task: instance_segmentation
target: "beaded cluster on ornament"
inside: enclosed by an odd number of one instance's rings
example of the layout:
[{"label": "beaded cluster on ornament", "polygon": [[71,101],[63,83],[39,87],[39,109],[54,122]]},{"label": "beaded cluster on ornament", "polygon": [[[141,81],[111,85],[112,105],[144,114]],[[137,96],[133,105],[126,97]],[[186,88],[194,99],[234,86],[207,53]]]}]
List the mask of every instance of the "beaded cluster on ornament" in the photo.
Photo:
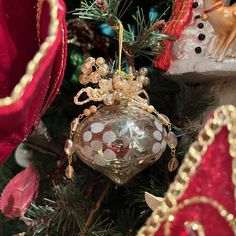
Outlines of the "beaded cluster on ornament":
[{"label": "beaded cluster on ornament", "polygon": [[[116,102],[120,102],[122,100],[126,100],[134,105],[146,110],[151,113],[155,110],[153,106],[149,105],[149,98],[146,92],[143,87],[148,86],[150,82],[150,80],[147,75],[148,75],[148,69],[144,67],[140,68],[139,71],[136,71],[132,68],[130,68],[128,74],[122,71],[118,71],[113,74],[110,73],[109,67],[106,63],[104,58],[100,57],[95,60],[95,58],[89,57],[82,66],[81,70],[83,74],[80,75],[79,80],[81,84],[86,85],[90,83],[97,84],[98,88],[87,87],[80,90],[77,94],[74,99],[75,104],[82,105],[91,101],[97,102],[99,101],[103,101],[105,105],[112,105]],[[85,93],[87,94],[88,98],[80,102],[80,96]],[[142,93],[146,97],[144,98],[141,97]]]}]

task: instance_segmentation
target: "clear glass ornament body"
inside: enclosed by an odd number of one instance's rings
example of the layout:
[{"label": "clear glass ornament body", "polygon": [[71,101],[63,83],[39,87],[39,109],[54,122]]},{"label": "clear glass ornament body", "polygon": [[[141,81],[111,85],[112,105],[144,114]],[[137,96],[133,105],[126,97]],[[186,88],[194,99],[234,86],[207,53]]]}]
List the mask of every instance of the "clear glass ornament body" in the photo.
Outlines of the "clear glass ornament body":
[{"label": "clear glass ornament body", "polygon": [[105,106],[100,109],[94,114],[88,117],[81,122],[76,131],[73,139],[75,151],[81,159],[83,161],[91,167],[106,175],[117,184],[124,184],[135,175],[159,159],[165,149],[167,133],[165,129],[158,119],[153,115],[137,107],[125,105],[114,105],[110,106]]}]

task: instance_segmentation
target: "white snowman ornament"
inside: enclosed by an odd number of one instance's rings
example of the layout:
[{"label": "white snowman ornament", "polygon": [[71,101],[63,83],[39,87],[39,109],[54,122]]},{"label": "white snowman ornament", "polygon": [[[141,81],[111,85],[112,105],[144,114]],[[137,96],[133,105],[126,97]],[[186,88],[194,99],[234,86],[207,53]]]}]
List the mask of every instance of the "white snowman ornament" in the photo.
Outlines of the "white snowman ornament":
[{"label": "white snowman ornament", "polygon": [[180,75],[184,78],[190,80],[194,80],[214,78],[231,77],[236,75],[236,5],[228,6],[230,1],[212,0],[188,0],[184,1],[180,0],[173,1],[172,12],[172,16],[163,29],[162,32],[173,37],[169,40],[165,40],[164,43],[165,48],[155,60],[154,65],[157,68],[165,71],[167,76],[176,75]]}]

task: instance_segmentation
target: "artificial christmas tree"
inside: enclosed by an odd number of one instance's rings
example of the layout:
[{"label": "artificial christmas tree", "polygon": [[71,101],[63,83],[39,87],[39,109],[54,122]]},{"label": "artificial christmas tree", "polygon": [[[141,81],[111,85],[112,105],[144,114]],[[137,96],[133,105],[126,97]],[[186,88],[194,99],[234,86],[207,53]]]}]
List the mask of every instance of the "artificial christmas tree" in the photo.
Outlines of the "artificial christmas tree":
[{"label": "artificial christmas tree", "polygon": [[[158,1],[153,0],[129,2],[124,0],[84,1],[65,1],[68,11],[66,17],[68,34],[66,35],[63,16],[64,6],[61,1],[44,1],[24,1],[27,7],[20,8],[23,16],[32,17],[26,22],[22,31],[4,23],[6,29],[19,34],[15,36],[14,41],[17,45],[23,42],[25,46],[22,50],[22,64],[18,56],[15,62],[20,64],[22,75],[30,58],[25,58],[23,51],[28,48],[33,57],[34,52],[29,46],[28,40],[34,42],[35,50],[46,37],[48,30],[50,4],[57,8],[61,30],[56,31],[59,38],[54,53],[49,53],[44,59],[52,69],[48,71],[45,67],[37,67],[40,73],[44,71],[48,75],[33,78],[29,83],[29,87],[36,80],[46,86],[34,85],[35,92],[28,95],[31,101],[43,115],[39,122],[39,112],[33,117],[27,111],[34,111],[33,107],[20,111],[21,116],[19,128],[1,125],[2,130],[15,133],[21,129],[19,138],[9,150],[3,148],[6,161],[0,169],[0,189],[2,193],[0,223],[0,235],[32,235],[37,236],[72,235],[89,236],[94,235],[131,236],[136,234],[150,215],[151,211],[145,201],[144,193],[148,191],[149,203],[151,207],[160,205],[176,173],[168,171],[176,166],[177,161],[181,164],[189,146],[198,134],[209,111],[219,104],[234,101],[234,80],[225,83],[226,74],[219,71],[228,71],[228,59],[221,64],[226,66],[216,71],[211,65],[212,60],[204,54],[196,56],[195,46],[191,47],[189,31],[196,33],[195,38],[209,30],[214,32],[208,21],[203,29],[196,27],[196,20],[201,21],[200,17],[195,17],[195,13],[204,12],[202,1]],[[163,148],[167,138],[163,127],[153,120],[142,119],[139,108],[129,105],[124,108],[115,104],[101,108],[93,98],[105,101],[108,105],[116,101],[123,92],[130,99],[128,103],[146,101],[148,93],[151,107],[144,102],[144,106],[152,112],[154,106],[158,111],[157,118],[174,131],[178,139],[178,144],[174,152]],[[117,175],[117,163],[120,157],[125,157],[136,175],[123,175],[126,183],[121,186],[111,181],[101,173],[87,166],[83,161],[104,170],[105,164],[112,176]],[[171,47],[174,49],[186,42],[177,53],[171,52],[171,68],[180,63],[179,69],[172,73],[163,73],[153,67]],[[201,61],[204,57],[204,71],[211,71],[215,75],[221,74],[221,80],[215,80],[214,76],[209,80],[208,73],[198,74],[193,65],[197,60]],[[122,129],[118,133],[116,128],[119,122],[112,122],[111,118],[132,125],[130,133]],[[65,74],[59,93],[49,110],[45,112],[60,85],[65,63]],[[199,233],[191,230],[197,226],[190,222],[180,233]],[[208,48],[206,43],[208,39],[201,36],[198,40],[205,52]],[[33,132],[28,136],[34,123],[28,124],[28,115],[39,124],[34,126]],[[228,149],[223,134],[222,144],[218,145],[221,151]],[[192,74],[187,81],[180,75],[187,70]],[[74,118],[81,115],[88,117],[79,124]],[[235,60],[231,59],[230,74],[234,75]],[[145,150],[151,151],[154,159],[148,160]],[[69,38],[62,48],[62,33]],[[47,98],[37,104],[38,93]],[[74,176],[70,181],[64,175],[67,167],[67,177],[72,177],[72,164],[74,168]],[[24,42],[24,38],[32,27],[33,34]],[[93,62],[93,58],[100,58],[96,64],[88,65],[88,61]],[[183,63],[184,57],[176,58],[179,54],[190,57]],[[132,155],[141,158],[139,163],[134,159],[129,159]],[[16,196],[23,197],[12,204],[12,199]],[[143,163],[149,167],[144,170],[138,169]],[[120,24],[123,28],[124,37],[120,37]],[[4,22],[9,22],[8,14],[3,16]],[[141,110],[148,118],[152,117],[147,111]],[[80,104],[91,99],[89,106]],[[3,140],[7,141],[9,137],[1,133]],[[82,106],[76,106],[72,101],[76,95],[75,101]],[[26,18],[15,15],[19,21]],[[122,72],[120,77],[116,76],[117,70]],[[144,84],[146,93],[140,93]],[[173,46],[165,45],[169,39]],[[9,37],[4,30],[4,40]],[[224,120],[225,124],[230,124],[230,119]],[[68,55],[66,63],[66,45],[68,50]],[[135,87],[138,80],[142,86]],[[67,145],[64,152],[64,144],[68,138]],[[4,8],[12,4],[3,3]],[[9,120],[0,116],[5,123]],[[191,48],[191,54],[184,49]],[[0,91],[8,92],[1,86]],[[81,93],[77,96],[79,90],[89,94]],[[16,148],[7,160],[14,147]],[[68,135],[71,127],[72,135]],[[14,8],[9,6],[9,12]],[[53,10],[52,16],[57,16]],[[6,51],[6,46],[0,46]],[[18,188],[12,188],[15,183]],[[98,118],[100,122],[93,122]],[[83,89],[80,83],[86,86]],[[67,158],[69,155],[69,168]],[[34,203],[29,204],[35,198]]]}]

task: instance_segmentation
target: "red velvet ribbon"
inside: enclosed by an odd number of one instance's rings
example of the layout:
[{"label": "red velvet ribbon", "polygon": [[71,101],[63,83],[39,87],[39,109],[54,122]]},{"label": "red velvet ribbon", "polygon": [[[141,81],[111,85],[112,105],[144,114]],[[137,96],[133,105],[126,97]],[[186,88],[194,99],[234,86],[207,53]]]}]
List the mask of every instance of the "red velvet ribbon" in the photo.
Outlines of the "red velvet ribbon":
[{"label": "red velvet ribbon", "polygon": [[[0,106],[0,164],[4,163],[16,146],[25,139],[39,119],[42,112],[48,108],[56,95],[57,94],[63,78],[66,61],[66,34],[65,11],[65,6],[62,0],[58,0],[58,18],[59,24],[55,41],[48,49],[46,54],[41,60],[33,76],[31,81],[25,89],[19,100],[12,104],[7,106]],[[0,11],[0,68],[0,99],[10,95],[12,91],[21,78],[25,73],[28,62],[32,59],[39,49],[39,44],[37,34],[37,28],[36,19],[37,14],[36,10],[37,0],[22,0],[16,7],[16,1],[12,0],[0,1],[0,7],[3,11]],[[50,9],[47,0],[44,0],[40,18],[40,38],[42,44],[49,32]]]}]

